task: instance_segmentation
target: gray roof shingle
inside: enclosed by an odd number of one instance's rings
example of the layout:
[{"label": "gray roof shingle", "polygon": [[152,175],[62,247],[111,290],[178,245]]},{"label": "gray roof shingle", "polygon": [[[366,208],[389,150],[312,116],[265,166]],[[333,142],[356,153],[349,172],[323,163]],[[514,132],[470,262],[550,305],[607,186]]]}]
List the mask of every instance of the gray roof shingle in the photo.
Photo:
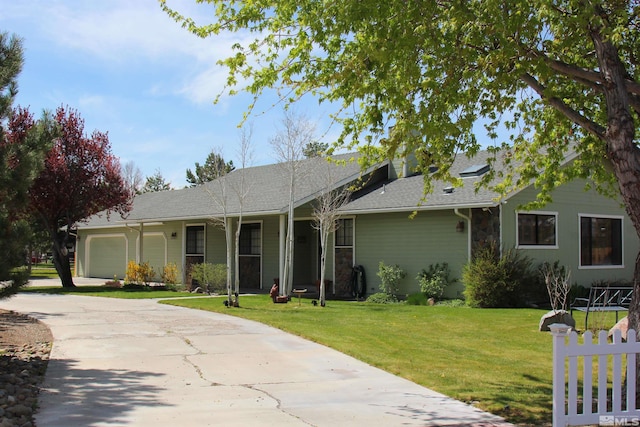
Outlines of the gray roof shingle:
[{"label": "gray roof shingle", "polygon": [[[433,191],[423,199],[424,175],[415,175],[404,178],[400,178],[386,183],[382,183],[357,199],[352,201],[341,210],[346,213],[354,213],[419,210],[471,207],[487,207],[496,205],[499,194],[486,188],[481,188],[476,191],[476,184],[481,180],[479,176],[464,177],[462,186],[454,188],[452,192],[445,192],[444,188],[451,187],[450,183],[442,181],[433,181]],[[471,158],[463,154],[458,154],[451,166],[450,172],[452,176],[459,177],[461,172],[473,167],[481,166],[487,164],[490,154],[486,151],[481,151],[475,156]]]},{"label": "gray roof shingle", "polygon": [[[196,219],[219,217],[223,215],[222,190],[226,188],[226,208],[228,216],[237,216],[240,211],[240,203],[235,189],[239,188],[243,174],[247,184],[247,193],[242,206],[243,215],[250,216],[286,213],[288,207],[289,195],[287,173],[282,164],[267,165],[235,170],[222,178],[196,187],[143,194],[136,196],[131,211],[125,220],[114,214],[109,219],[103,214],[94,215],[85,223],[79,224],[79,228],[111,227],[128,223]],[[358,193],[356,198],[342,208],[341,212],[350,214],[401,211],[448,209],[470,207],[488,207],[497,205],[499,194],[485,187],[476,190],[480,175],[462,178],[463,185],[450,191],[442,191],[451,184],[441,181],[434,181],[432,193],[423,198],[424,178],[421,174],[378,183]],[[347,161],[343,164],[328,163],[324,158],[303,159],[299,162],[295,188],[295,207],[300,206],[316,197],[326,185],[327,168],[331,171],[334,187],[354,181],[363,174],[357,161],[358,154],[350,153],[332,157],[337,161]],[[463,171],[487,164],[491,154],[484,150],[471,158],[459,153],[450,167],[451,175],[457,177]],[[500,161],[496,160],[494,167],[500,168]],[[386,166],[386,162],[377,167]]]},{"label": "gray roof shingle", "polygon": [[[178,190],[144,193],[135,197],[132,209],[124,220],[118,214],[111,214],[108,218],[104,212],[93,216],[86,222],[78,225],[79,228],[111,227],[125,223],[145,222],[220,217],[223,213],[223,206],[226,205],[227,214],[231,216],[238,215],[240,211],[239,198],[235,189],[239,189],[243,174],[245,179],[246,196],[242,205],[243,215],[275,214],[287,211],[289,199],[288,174],[281,163],[234,170],[223,178],[199,186]],[[332,181],[339,184],[355,180],[360,174],[360,167],[356,160],[358,155],[353,153],[331,156],[334,160],[347,162],[343,164],[330,164],[323,158],[312,158],[299,161],[294,196],[296,206],[306,203],[326,186],[326,169],[330,168],[332,175]]]}]

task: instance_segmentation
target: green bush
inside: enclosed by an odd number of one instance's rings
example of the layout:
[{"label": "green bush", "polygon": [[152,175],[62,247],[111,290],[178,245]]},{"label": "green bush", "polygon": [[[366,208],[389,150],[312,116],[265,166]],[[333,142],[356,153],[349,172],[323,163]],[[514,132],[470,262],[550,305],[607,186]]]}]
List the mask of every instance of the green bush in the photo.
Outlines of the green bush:
[{"label": "green bush", "polygon": [[217,292],[220,293],[225,292],[227,287],[227,269],[226,264],[199,263],[191,266],[191,275],[193,279],[197,281],[199,286],[205,291],[209,293]]},{"label": "green bush", "polygon": [[379,262],[379,270],[376,275],[381,278],[380,290],[387,295],[397,296],[399,293],[399,282],[406,276],[406,272],[397,265],[391,266],[392,265],[387,265],[382,261]]},{"label": "green bush", "polygon": [[532,263],[529,257],[521,256],[516,250],[510,250],[500,256],[496,247],[493,245],[488,247],[479,249],[474,256],[473,260],[464,266],[462,278],[465,289],[464,293],[467,303],[473,307],[489,308],[508,307],[518,307],[526,305],[530,289],[535,286],[539,281],[532,269]]},{"label": "green bush", "polygon": [[388,304],[397,303],[399,302],[395,295],[392,295],[382,292],[378,293],[371,294],[367,299],[366,302],[371,303],[384,304]]},{"label": "green bush", "polygon": [[430,265],[428,270],[423,269],[416,279],[418,282],[421,290],[425,295],[428,298],[440,299],[443,295],[444,291],[449,285],[453,284],[457,279],[450,279],[450,270],[447,262],[440,264]]},{"label": "green bush", "polygon": [[420,293],[409,294],[406,300],[406,304],[411,305],[428,305],[428,299],[426,295],[424,293],[420,292]]}]

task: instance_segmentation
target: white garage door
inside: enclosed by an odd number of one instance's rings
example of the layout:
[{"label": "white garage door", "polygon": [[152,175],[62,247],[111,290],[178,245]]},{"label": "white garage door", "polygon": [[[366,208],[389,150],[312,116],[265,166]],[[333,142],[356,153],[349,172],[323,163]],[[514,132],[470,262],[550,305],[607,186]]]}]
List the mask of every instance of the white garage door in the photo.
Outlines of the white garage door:
[{"label": "white garage door", "polygon": [[126,271],[127,259],[126,246],[127,242],[125,236],[109,236],[105,237],[99,236],[91,236],[89,244],[89,277],[106,278],[112,279],[115,275],[119,278],[123,278]]}]

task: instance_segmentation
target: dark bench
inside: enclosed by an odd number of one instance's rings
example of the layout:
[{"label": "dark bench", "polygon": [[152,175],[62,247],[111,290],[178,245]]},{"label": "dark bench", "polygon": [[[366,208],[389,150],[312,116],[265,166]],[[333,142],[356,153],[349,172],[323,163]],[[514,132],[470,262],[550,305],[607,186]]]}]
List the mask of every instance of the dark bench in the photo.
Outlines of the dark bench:
[{"label": "dark bench", "polygon": [[588,317],[590,312],[616,312],[616,323],[618,320],[618,313],[621,311],[628,311],[633,293],[633,287],[602,287],[596,286],[590,288],[589,298],[575,298],[570,307],[571,315],[574,309],[586,313],[585,322],[585,330],[587,330],[588,322]]}]

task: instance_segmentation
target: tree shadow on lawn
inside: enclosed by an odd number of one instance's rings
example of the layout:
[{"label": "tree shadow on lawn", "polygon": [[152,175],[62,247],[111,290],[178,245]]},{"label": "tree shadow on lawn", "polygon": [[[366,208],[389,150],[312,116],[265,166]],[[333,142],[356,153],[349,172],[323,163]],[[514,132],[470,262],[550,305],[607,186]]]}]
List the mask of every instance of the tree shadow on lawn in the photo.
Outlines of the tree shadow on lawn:
[{"label": "tree shadow on lawn", "polygon": [[[490,412],[500,416],[512,423],[529,426],[551,426],[553,397],[552,378],[542,379],[529,374],[522,374],[523,379],[522,384],[507,384],[495,382],[488,386],[496,391],[491,399],[495,402],[491,405]],[[520,400],[514,400],[514,396],[521,396]]]},{"label": "tree shadow on lawn", "polygon": [[127,417],[135,408],[173,406],[158,397],[163,388],[148,384],[150,378],[164,376],[164,374],[122,369],[84,369],[77,367],[77,360],[50,360],[39,398],[39,408],[34,416],[38,425],[59,426],[84,425],[124,425],[132,422]]}]

